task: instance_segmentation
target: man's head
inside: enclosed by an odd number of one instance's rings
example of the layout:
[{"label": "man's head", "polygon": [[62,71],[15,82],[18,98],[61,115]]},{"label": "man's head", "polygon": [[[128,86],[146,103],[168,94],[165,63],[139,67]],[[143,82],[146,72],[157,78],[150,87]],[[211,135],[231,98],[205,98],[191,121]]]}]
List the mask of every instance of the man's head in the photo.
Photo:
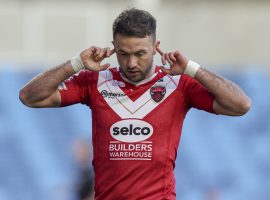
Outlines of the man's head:
[{"label": "man's head", "polygon": [[156,38],[156,21],[154,17],[149,13],[145,11],[133,8],[124,11],[116,18],[113,24],[113,35],[114,39],[117,34],[119,34],[125,36],[143,38],[147,36],[151,36],[155,42]]},{"label": "man's head", "polygon": [[144,79],[150,75],[150,71],[153,63],[153,56],[156,52],[156,21],[154,17],[149,13],[145,11],[132,8],[124,11],[118,16],[114,22],[113,27],[113,42],[119,64],[120,66],[121,72],[125,77],[134,82],[138,82]]}]

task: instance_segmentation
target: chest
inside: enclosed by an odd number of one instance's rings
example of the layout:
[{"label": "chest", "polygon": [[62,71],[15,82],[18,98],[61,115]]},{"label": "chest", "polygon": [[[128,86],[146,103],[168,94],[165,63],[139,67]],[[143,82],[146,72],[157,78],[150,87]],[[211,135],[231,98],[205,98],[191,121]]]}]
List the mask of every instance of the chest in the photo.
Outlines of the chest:
[{"label": "chest", "polygon": [[95,108],[96,112],[100,114],[107,110],[109,112],[113,113],[111,116],[115,114],[122,119],[142,119],[148,116],[151,112],[156,112],[156,115],[162,115],[166,113],[170,114],[170,113],[174,112],[176,105],[180,105],[184,103],[180,92],[177,90],[178,86],[179,80],[175,80],[169,77],[165,77],[160,80],[149,84],[145,84],[141,86],[136,86],[125,85],[125,83],[121,81],[110,79],[112,80],[105,80],[101,78],[98,85],[97,90],[97,96]]}]

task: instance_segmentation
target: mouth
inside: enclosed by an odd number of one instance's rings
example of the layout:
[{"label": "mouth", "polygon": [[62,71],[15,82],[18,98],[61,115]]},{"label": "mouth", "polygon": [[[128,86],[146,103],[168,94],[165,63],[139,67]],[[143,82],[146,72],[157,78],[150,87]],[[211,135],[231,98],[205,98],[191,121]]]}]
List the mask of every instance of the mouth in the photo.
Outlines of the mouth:
[{"label": "mouth", "polygon": [[132,76],[136,76],[140,74],[140,72],[138,71],[127,71],[128,74]]},{"label": "mouth", "polygon": [[139,73],[139,71],[128,71],[128,73],[133,74]]},{"label": "mouth", "polygon": [[141,71],[137,71],[131,70],[133,71],[130,70],[126,72],[129,74],[134,75],[141,73],[139,72]]},{"label": "mouth", "polygon": [[142,72],[140,70],[134,69],[130,70],[132,69],[125,69],[127,70],[122,70],[122,74],[128,79],[131,81],[135,82],[139,80],[141,80],[142,76]]}]

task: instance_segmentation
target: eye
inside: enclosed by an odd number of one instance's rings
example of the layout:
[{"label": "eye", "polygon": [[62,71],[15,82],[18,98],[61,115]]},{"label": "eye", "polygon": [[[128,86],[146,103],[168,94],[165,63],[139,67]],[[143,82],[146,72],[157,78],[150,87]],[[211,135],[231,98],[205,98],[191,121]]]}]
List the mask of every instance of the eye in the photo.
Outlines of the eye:
[{"label": "eye", "polygon": [[124,52],[119,52],[119,55],[123,56],[127,56],[128,54]]},{"label": "eye", "polygon": [[146,54],[144,53],[146,52],[139,52],[135,54],[136,56],[140,57]]}]

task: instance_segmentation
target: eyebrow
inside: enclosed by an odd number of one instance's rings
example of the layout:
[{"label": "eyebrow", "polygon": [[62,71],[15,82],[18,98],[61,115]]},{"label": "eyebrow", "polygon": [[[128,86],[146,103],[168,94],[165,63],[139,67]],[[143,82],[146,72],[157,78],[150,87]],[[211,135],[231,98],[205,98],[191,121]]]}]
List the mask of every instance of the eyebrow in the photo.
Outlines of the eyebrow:
[{"label": "eyebrow", "polygon": [[[139,50],[133,53],[134,54],[142,53],[146,53],[147,51],[143,49]],[[121,49],[119,49],[118,52],[122,53],[129,54],[129,53]]]}]

